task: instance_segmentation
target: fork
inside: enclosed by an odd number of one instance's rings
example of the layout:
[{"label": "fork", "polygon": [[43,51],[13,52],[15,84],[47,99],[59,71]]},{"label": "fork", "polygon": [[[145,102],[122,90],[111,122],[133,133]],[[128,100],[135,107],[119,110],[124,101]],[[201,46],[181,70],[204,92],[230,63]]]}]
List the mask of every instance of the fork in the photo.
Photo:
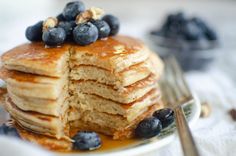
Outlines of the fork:
[{"label": "fork", "polygon": [[181,69],[174,56],[169,56],[163,59],[165,66],[165,73],[160,83],[163,94],[164,99],[167,105],[171,107],[174,110],[175,118],[176,125],[180,139],[182,145],[182,149],[185,156],[199,156],[199,154],[195,143],[190,130],[184,114],[182,106],[188,104],[193,103],[194,99],[188,87],[184,78],[183,73]]}]

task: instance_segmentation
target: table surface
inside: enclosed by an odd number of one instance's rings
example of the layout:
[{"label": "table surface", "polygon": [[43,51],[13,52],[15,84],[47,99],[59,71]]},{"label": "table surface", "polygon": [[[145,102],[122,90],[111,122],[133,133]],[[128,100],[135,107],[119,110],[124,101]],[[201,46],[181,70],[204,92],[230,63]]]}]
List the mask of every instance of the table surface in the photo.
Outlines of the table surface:
[{"label": "table surface", "polygon": [[[98,6],[105,9],[107,12],[115,14],[120,18],[122,22],[121,33],[137,37],[142,39],[148,44],[150,43],[146,36],[150,29],[158,27],[167,13],[181,10],[185,11],[188,15],[197,15],[207,20],[217,31],[220,37],[221,46],[216,50],[220,52],[220,55],[207,71],[201,72],[194,72],[186,73],[186,77],[192,90],[195,91],[202,101],[206,101],[212,106],[212,112],[209,118],[200,119],[198,123],[192,128],[195,139],[202,154],[211,156],[222,155],[233,156],[236,152],[236,137],[235,133],[236,129],[235,124],[228,114],[228,110],[235,107],[236,99],[235,93],[236,91],[236,72],[234,68],[236,64],[235,50],[236,48],[236,1],[230,0],[218,1],[210,0],[200,0],[196,1],[190,0],[171,0],[167,1],[147,0],[121,0],[117,1],[113,0],[84,0],[88,6]],[[66,1],[46,0],[35,1],[25,0],[19,0],[15,1],[0,1],[0,44],[0,54],[20,43],[26,42],[24,34],[25,28],[29,25],[47,17],[51,15],[57,15],[62,9]],[[152,152],[150,155],[174,156],[182,155],[181,148],[177,138],[173,143],[159,151]]]}]

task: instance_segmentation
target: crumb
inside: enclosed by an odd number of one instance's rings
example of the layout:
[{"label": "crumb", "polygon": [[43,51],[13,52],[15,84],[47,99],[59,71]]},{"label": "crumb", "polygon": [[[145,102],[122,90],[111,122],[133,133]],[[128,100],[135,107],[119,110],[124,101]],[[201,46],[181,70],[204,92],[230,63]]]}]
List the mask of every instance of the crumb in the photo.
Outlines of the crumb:
[{"label": "crumb", "polygon": [[230,115],[233,120],[236,121],[236,109],[230,109],[229,112]]},{"label": "crumb", "polygon": [[202,118],[206,118],[210,116],[211,112],[211,108],[209,103],[205,102],[203,102],[201,106],[201,113],[200,117]]}]

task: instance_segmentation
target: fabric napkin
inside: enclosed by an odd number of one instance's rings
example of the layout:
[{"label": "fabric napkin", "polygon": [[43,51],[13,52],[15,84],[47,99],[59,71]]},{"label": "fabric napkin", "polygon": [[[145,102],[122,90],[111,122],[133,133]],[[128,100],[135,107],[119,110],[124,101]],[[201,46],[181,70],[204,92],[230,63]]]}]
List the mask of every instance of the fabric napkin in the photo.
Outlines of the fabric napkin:
[{"label": "fabric napkin", "polygon": [[37,146],[21,140],[12,137],[0,136],[0,156],[49,156],[53,155],[51,153],[44,150],[43,150]]},{"label": "fabric napkin", "polygon": [[[207,118],[200,118],[197,123],[193,128],[192,126],[192,132],[201,155],[204,156],[236,156],[236,122],[232,120],[228,112],[231,108],[236,108],[236,95],[235,97],[236,90],[234,81],[222,70],[218,68],[214,68],[207,71],[203,73],[194,72],[186,74],[187,79],[190,86],[193,91],[197,93],[202,102],[206,102],[207,101],[210,105],[212,110],[210,116]],[[161,149],[152,152],[151,156],[181,156],[183,155],[178,137],[169,145]]]}]

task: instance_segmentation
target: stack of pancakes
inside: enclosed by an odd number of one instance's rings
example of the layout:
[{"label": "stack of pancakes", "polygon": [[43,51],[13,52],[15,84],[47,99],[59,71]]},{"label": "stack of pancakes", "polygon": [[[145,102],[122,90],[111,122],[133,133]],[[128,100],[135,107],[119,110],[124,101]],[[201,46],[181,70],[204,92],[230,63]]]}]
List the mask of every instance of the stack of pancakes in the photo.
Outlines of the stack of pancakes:
[{"label": "stack of pancakes", "polygon": [[59,139],[68,137],[70,128],[75,127],[79,130],[91,130],[110,135],[115,139],[127,138],[133,136],[133,130],[140,121],[149,116],[155,111],[163,107],[160,99],[161,95],[158,85],[158,81],[162,73],[163,65],[160,59],[154,54],[140,41],[126,36],[115,36],[104,40],[100,40],[88,46],[79,46],[71,44],[67,44],[57,48],[45,48],[43,43],[30,43],[19,46],[9,51],[2,56],[3,66],[1,70],[1,78],[5,80],[7,85],[8,95],[6,102],[6,109],[19,125],[28,130],[41,134],[55,137]]},{"label": "stack of pancakes", "polygon": [[66,136],[66,129],[67,117],[66,115],[69,109],[68,98],[69,98],[68,87],[69,82],[68,79],[69,70],[68,66],[69,52],[69,46],[66,45],[60,48],[51,48],[45,49],[44,44],[42,43],[28,43],[17,47],[4,54],[2,57],[3,66],[0,72],[1,78],[6,81],[8,94],[5,106],[7,110],[19,125],[31,131],[38,133],[56,137],[59,138]]}]

